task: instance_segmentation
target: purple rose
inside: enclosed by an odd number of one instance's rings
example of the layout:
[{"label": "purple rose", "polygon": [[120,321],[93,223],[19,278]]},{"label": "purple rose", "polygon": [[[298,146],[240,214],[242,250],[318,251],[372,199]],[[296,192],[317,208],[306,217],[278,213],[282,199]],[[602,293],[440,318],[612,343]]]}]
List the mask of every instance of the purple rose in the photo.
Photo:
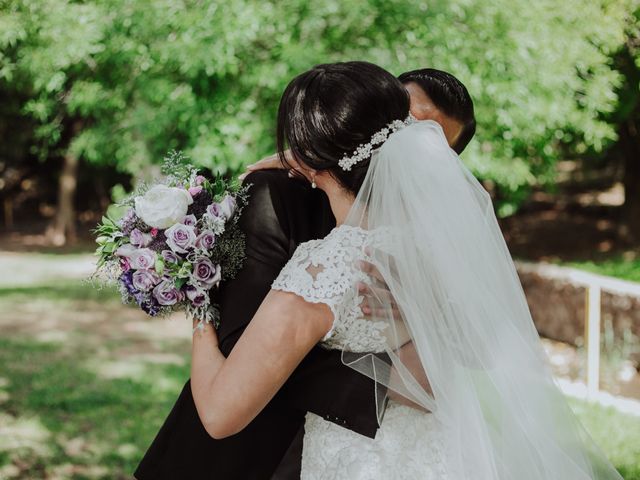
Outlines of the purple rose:
[{"label": "purple rose", "polygon": [[206,302],[206,293],[192,285],[188,285],[185,289],[187,298],[189,299],[194,307],[198,307],[203,306]]},{"label": "purple rose", "polygon": [[193,226],[186,225],[179,223],[169,228],[165,231],[166,241],[167,245],[176,253],[186,253],[194,245],[196,237],[195,230]]},{"label": "purple rose", "polygon": [[179,261],[179,257],[173,251],[164,249],[166,250],[162,250],[161,255],[164,261],[170,263],[178,263]]},{"label": "purple rose", "polygon": [[188,191],[192,197],[194,197],[200,193],[203,189],[203,187],[198,185],[189,188]]},{"label": "purple rose", "polygon": [[129,236],[130,236],[130,243],[137,247],[144,247],[148,246],[151,242],[153,238],[151,234],[141,232],[138,228],[134,228],[131,232]]},{"label": "purple rose", "polygon": [[210,288],[220,282],[221,278],[221,274],[220,267],[213,264],[209,258],[205,257],[200,257],[195,261],[193,271],[193,278],[208,288]]},{"label": "purple rose", "polygon": [[213,203],[207,206],[207,208],[206,212],[210,217],[215,218],[219,218],[224,217],[221,206],[219,203]]},{"label": "purple rose", "polygon": [[214,233],[210,230],[205,230],[200,233],[196,239],[195,245],[198,249],[205,250],[210,250],[214,246],[216,238]]},{"label": "purple rose", "polygon": [[129,260],[131,267],[137,270],[148,269],[154,268],[156,259],[156,253],[148,248],[141,248],[135,250],[128,255]]},{"label": "purple rose", "polygon": [[195,183],[197,186],[201,185],[205,182],[206,178],[205,177],[201,175],[197,175],[195,179]]},{"label": "purple rose", "polygon": [[182,299],[183,294],[175,286],[172,280],[163,279],[153,290],[153,295],[156,299],[160,305],[168,306],[175,304]]},{"label": "purple rose", "polygon": [[131,268],[131,266],[128,259],[125,257],[121,257],[120,260],[120,265],[124,273],[128,272]]},{"label": "purple rose", "polygon": [[195,227],[197,222],[195,215],[191,214],[186,216],[185,217],[181,223],[188,226],[192,226]]},{"label": "purple rose", "polygon": [[237,207],[236,201],[234,197],[230,195],[226,195],[220,204],[222,214],[227,220],[231,219],[236,210],[236,205]]},{"label": "purple rose", "polygon": [[144,292],[151,290],[159,281],[159,277],[154,270],[138,270],[133,273],[132,280],[133,286],[137,289]]}]

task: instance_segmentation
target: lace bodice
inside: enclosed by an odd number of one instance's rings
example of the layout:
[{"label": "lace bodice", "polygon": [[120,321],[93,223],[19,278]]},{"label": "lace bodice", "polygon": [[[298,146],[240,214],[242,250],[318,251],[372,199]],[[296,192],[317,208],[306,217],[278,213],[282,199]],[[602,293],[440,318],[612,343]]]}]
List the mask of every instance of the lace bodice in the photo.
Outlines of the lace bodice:
[{"label": "lace bodice", "polygon": [[272,284],[272,289],[295,293],[309,302],[327,304],[334,315],[333,325],[321,343],[325,348],[342,349],[354,352],[382,352],[385,341],[383,334],[387,326],[386,322],[369,320],[363,317],[360,305],[364,299],[358,293],[358,282],[367,282],[367,276],[358,267],[358,261],[370,260],[365,250],[375,242],[373,234],[360,228],[343,225],[336,228],[325,238],[300,244],[292,257]]},{"label": "lace bodice", "polygon": [[[429,480],[446,480],[440,448],[441,440],[439,430],[432,415],[427,415],[411,408],[390,402],[381,427],[375,439],[368,438],[311,413],[307,413],[303,446],[301,479],[306,480],[384,480],[392,478],[411,480],[418,478]],[[295,293],[309,302],[327,304],[334,315],[333,325],[321,343],[323,347],[357,352],[382,352],[386,343],[385,332],[388,325],[385,321],[372,321],[363,317],[360,306],[363,299],[358,293],[357,283],[367,281],[367,277],[358,266],[358,261],[372,261],[367,252],[388,247],[389,232],[374,232],[343,225],[335,229],[324,239],[302,243],[272,285],[273,289]]]}]

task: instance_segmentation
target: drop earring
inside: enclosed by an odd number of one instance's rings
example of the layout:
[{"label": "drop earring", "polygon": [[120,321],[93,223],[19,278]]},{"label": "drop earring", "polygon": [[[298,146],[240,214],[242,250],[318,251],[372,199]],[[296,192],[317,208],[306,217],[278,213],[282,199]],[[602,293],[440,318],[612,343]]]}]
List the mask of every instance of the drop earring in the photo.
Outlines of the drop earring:
[{"label": "drop earring", "polygon": [[318,188],[317,187],[317,185],[315,181],[315,172],[312,177],[311,187],[314,189]]}]

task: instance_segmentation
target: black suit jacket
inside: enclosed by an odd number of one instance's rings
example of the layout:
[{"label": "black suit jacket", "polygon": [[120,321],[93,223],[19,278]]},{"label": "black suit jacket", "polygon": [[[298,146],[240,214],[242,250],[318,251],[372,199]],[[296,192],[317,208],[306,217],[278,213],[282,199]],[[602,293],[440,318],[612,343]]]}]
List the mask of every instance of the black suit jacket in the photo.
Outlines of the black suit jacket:
[{"label": "black suit jacket", "polygon": [[[303,425],[306,412],[312,412],[340,425],[373,438],[378,428],[377,422],[373,381],[342,364],[340,352],[315,347],[305,358],[271,402],[244,430],[228,438],[216,441],[207,434],[198,417],[188,382],[135,473],[138,480],[182,479],[270,479]],[[246,182],[252,184],[249,203],[239,220],[246,235],[246,261],[238,276],[221,287],[218,298],[221,308],[221,323],[218,333],[221,351],[228,355],[270,289],[271,284],[300,243],[327,235],[335,225],[326,197],[302,182],[289,179],[285,171],[263,171],[248,175]],[[299,471],[299,466],[288,465],[287,471]]]}]

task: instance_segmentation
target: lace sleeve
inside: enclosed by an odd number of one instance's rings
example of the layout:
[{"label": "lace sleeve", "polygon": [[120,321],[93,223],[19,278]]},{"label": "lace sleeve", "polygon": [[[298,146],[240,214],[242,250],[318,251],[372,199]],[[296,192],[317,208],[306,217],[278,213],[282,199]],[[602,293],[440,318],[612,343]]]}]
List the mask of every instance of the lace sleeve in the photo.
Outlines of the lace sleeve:
[{"label": "lace sleeve", "polygon": [[330,308],[334,316],[332,327],[323,340],[330,338],[335,330],[336,324],[342,321],[347,310],[352,311],[357,308],[362,299],[357,295],[357,282],[363,280],[363,273],[353,267],[358,258],[362,246],[350,239],[346,240],[344,233],[334,230],[329,236],[321,240],[315,240],[301,244],[272,285],[272,289],[290,292],[298,295],[308,302],[315,303],[324,303]]}]

